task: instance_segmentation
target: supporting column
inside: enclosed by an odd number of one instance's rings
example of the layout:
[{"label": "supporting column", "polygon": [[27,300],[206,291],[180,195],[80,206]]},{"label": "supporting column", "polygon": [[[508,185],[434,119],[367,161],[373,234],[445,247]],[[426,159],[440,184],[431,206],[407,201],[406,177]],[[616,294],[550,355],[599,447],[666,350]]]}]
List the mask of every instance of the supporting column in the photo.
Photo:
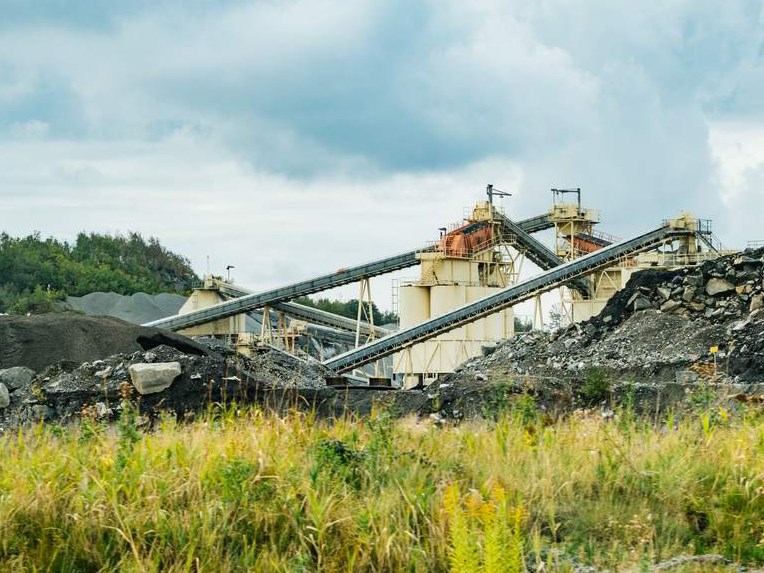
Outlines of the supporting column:
[{"label": "supporting column", "polygon": [[543,311],[541,301],[541,295],[539,294],[534,297],[534,306],[533,325],[533,329],[538,331],[543,330],[544,326],[543,319]]},{"label": "supporting column", "polygon": [[273,339],[270,311],[270,307],[266,306],[262,310],[262,320],[260,336],[260,341],[264,343],[271,344]]},{"label": "supporting column", "polygon": [[355,347],[361,346],[361,325],[362,321],[366,322],[370,328],[370,333],[364,343],[369,342],[375,339],[372,299],[370,285],[370,280],[364,277],[359,284],[359,291],[356,328]]},{"label": "supporting column", "polygon": [[284,349],[289,352],[294,352],[294,348],[293,339],[290,335],[288,331],[288,325],[285,313],[281,310],[278,315],[278,334],[282,341]]}]

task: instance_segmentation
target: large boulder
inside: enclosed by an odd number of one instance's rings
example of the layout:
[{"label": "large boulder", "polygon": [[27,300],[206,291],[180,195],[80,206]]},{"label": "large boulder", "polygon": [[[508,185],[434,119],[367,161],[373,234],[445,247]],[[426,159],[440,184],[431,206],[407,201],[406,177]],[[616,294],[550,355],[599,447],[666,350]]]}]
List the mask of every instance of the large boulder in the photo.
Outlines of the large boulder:
[{"label": "large boulder", "polygon": [[2,383],[0,383],[0,409],[7,408],[10,404],[10,397],[9,392],[6,386]]},{"label": "large boulder", "polygon": [[727,293],[735,290],[735,285],[722,278],[714,277],[707,282],[705,288],[707,295],[714,296]]},{"label": "large boulder", "polygon": [[152,394],[160,392],[168,388],[172,383],[181,373],[181,366],[179,362],[164,362],[160,363],[141,363],[130,365],[129,370],[131,381],[138,392],[142,395]]},{"label": "large boulder", "polygon": [[0,370],[0,383],[3,384],[11,391],[28,386],[32,381],[35,375],[35,371],[27,367],[21,366]]},{"label": "large boulder", "polygon": [[660,306],[660,310],[667,313],[672,312],[682,306],[681,302],[673,300],[667,300]]}]

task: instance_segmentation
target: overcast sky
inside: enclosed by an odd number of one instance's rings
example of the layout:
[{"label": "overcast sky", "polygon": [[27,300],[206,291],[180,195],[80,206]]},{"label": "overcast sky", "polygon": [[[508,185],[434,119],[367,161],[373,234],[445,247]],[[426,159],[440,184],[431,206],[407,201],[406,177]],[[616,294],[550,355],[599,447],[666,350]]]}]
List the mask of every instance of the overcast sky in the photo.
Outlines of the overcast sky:
[{"label": "overcast sky", "polygon": [[601,230],[623,237],[652,228],[684,209],[711,220],[722,242],[735,248],[764,237],[764,58],[762,1],[681,0],[663,2],[543,0],[380,0],[224,1],[0,0],[0,208],[3,230],[14,236],[36,232],[68,240],[80,232],[140,232],[189,257],[198,273],[221,272],[230,264],[239,283],[261,290],[416,247],[437,237],[437,228],[461,219],[464,208],[483,196],[487,182],[514,194],[503,205],[517,219],[544,212],[551,205],[550,187],[582,187],[585,206],[601,210]]}]

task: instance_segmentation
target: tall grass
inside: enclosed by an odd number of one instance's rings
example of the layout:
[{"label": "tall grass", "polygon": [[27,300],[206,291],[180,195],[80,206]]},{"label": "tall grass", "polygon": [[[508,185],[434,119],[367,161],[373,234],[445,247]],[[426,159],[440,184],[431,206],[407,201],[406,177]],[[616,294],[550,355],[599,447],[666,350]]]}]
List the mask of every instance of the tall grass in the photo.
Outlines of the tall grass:
[{"label": "tall grass", "polygon": [[543,563],[547,570],[568,570],[576,563],[611,569],[636,567],[683,554],[717,552],[738,563],[764,564],[764,420],[759,415],[706,412],[657,427],[625,414],[615,421],[581,413],[550,425],[524,408],[491,424],[472,422],[442,429],[414,419],[394,420],[380,411],[365,419],[344,418],[325,422],[298,411],[279,418],[255,409],[210,410],[203,419],[182,425],[167,417],[151,433],[137,432],[129,418],[114,428],[87,422],[64,430],[46,425],[0,439],[0,571],[116,571],[127,572],[246,571],[517,571]]}]

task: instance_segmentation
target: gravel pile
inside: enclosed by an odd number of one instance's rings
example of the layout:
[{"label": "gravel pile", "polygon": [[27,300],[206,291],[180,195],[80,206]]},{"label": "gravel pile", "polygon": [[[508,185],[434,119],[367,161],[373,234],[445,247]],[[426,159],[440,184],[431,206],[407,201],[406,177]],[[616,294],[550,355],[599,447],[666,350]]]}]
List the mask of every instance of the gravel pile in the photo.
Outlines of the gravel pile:
[{"label": "gravel pile", "polygon": [[[729,394],[748,395],[764,392],[764,248],[719,258],[697,266],[670,271],[646,270],[634,274],[626,286],[613,297],[598,316],[552,333],[534,332],[520,334],[500,344],[489,355],[464,362],[453,375],[445,376],[427,390],[442,416],[459,418],[473,414],[489,405],[498,388],[511,394],[530,392],[549,409],[566,410],[595,403],[604,404],[614,397],[624,396],[641,401],[645,409],[664,407],[701,394],[710,387]],[[718,347],[718,352],[712,355],[711,347]]]},{"label": "gravel pile", "polygon": [[617,378],[664,380],[671,381],[677,372],[698,363],[713,363],[712,346],[720,348],[715,358],[724,365],[724,371],[732,381],[764,382],[764,306],[764,248],[706,262],[698,267],[689,267],[673,271],[643,271],[634,274],[624,289],[614,296],[599,315],[588,321],[572,325],[551,334],[536,332],[521,334],[502,344],[490,356],[469,361],[460,369],[460,377],[464,379],[485,369],[489,375],[527,374],[574,378],[580,373],[595,368],[603,368]]},{"label": "gravel pile", "polygon": [[16,366],[25,366],[39,372],[51,364],[62,362],[78,364],[104,358],[114,354],[148,350],[161,344],[175,347],[186,353],[206,353],[204,347],[181,335],[153,328],[146,328],[111,317],[93,317],[72,313],[54,313],[34,316],[0,316],[0,369]]},{"label": "gravel pile", "polygon": [[115,317],[136,324],[142,324],[168,316],[176,314],[187,299],[179,294],[165,293],[154,295],[149,295],[145,293],[138,293],[128,296],[112,293],[96,292],[80,297],[67,297],[66,305],[69,309],[91,315]]},{"label": "gravel pile", "polygon": [[644,271],[635,275],[626,288],[614,296],[600,315],[601,324],[618,323],[633,312],[653,308],[663,312],[689,318],[701,318],[708,322],[727,324],[732,321],[746,318],[749,313],[764,307],[764,247],[704,262],[699,267],[689,267],[676,271]]}]

